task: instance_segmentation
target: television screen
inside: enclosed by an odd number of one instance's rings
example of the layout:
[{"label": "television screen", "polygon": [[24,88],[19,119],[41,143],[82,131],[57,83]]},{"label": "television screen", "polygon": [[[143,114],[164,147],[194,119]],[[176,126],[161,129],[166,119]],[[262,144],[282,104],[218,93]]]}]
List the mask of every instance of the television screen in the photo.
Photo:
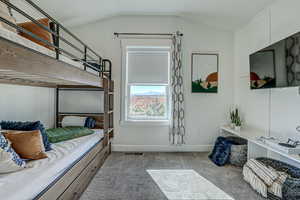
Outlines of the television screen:
[{"label": "television screen", "polygon": [[298,33],[267,47],[261,50],[250,55],[250,81],[251,89],[259,89],[268,88],[285,87],[300,86],[300,33]]}]

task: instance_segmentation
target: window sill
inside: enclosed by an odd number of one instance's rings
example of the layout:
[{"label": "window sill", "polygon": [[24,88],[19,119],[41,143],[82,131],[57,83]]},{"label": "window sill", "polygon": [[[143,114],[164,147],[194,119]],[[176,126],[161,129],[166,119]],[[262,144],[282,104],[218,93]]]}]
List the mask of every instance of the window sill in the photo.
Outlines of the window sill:
[{"label": "window sill", "polygon": [[130,120],[132,121],[120,121],[120,125],[123,126],[161,126],[168,127],[170,123],[170,122],[166,120],[167,121],[140,121],[136,120],[138,121]]}]

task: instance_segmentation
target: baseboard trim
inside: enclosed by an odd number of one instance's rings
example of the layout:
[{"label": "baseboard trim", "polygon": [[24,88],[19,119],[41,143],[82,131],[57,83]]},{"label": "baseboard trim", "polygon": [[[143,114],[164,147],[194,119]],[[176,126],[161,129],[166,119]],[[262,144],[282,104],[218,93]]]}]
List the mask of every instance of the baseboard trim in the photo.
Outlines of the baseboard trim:
[{"label": "baseboard trim", "polygon": [[211,151],[213,146],[211,145],[184,145],[180,146],[164,145],[125,145],[113,144],[112,147],[112,151],[117,152],[207,152]]}]

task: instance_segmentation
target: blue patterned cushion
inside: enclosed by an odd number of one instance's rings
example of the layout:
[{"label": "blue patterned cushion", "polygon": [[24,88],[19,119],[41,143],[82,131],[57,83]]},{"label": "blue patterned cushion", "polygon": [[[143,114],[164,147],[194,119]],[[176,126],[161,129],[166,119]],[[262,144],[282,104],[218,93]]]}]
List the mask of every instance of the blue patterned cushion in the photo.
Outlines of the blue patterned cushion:
[{"label": "blue patterned cushion", "polygon": [[25,131],[40,130],[40,131],[42,135],[45,151],[49,151],[52,150],[51,145],[51,144],[48,139],[48,137],[46,133],[46,131],[43,125],[40,121],[32,122],[23,122],[5,121],[1,121],[0,124],[1,128],[5,130],[21,130]]},{"label": "blue patterned cushion", "polygon": [[96,124],[96,120],[91,117],[87,117],[85,121],[84,127],[90,128],[91,129],[95,128]]},{"label": "blue patterned cushion", "polygon": [[22,160],[19,156],[14,150],[11,146],[8,140],[0,133],[0,173],[6,173],[16,171],[24,168],[26,164],[24,160]]},{"label": "blue patterned cushion", "polygon": [[212,152],[209,156],[210,160],[216,164],[218,166],[224,166],[229,160],[231,151],[231,147],[233,143],[233,142],[224,137],[218,137],[215,143],[215,145]]}]

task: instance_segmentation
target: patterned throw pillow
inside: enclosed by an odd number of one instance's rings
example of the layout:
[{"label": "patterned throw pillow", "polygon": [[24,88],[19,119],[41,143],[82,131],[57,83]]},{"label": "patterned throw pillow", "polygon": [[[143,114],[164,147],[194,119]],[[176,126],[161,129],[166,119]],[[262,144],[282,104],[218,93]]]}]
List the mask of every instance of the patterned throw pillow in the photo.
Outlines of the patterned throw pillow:
[{"label": "patterned throw pillow", "polygon": [[95,128],[96,124],[96,120],[91,117],[87,117],[85,121],[85,123],[84,127],[92,129]]},{"label": "patterned throw pillow", "polygon": [[9,141],[0,133],[0,173],[7,173],[17,171],[21,169],[25,168],[26,163],[24,162],[14,150],[11,146]]}]

